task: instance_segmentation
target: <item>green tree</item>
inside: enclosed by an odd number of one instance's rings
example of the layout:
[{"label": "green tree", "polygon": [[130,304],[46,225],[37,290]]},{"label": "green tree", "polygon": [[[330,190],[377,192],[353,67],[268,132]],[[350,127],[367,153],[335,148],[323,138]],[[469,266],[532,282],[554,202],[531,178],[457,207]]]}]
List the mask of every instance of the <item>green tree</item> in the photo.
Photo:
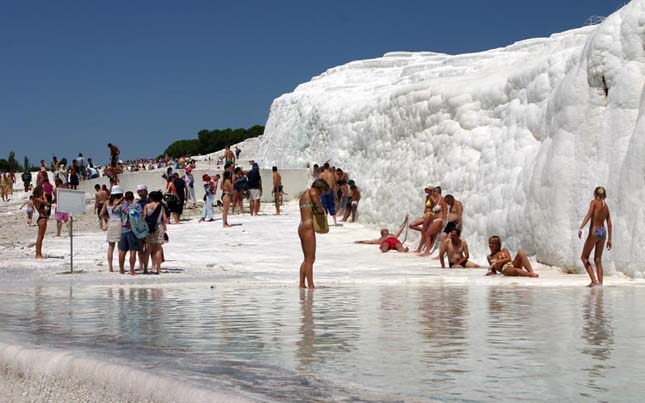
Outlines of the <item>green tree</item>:
[{"label": "green tree", "polygon": [[20,170],[20,166],[15,157],[15,153],[14,151],[10,151],[7,161],[8,165],[8,170],[16,172],[16,171]]},{"label": "green tree", "polygon": [[191,140],[179,140],[174,142],[165,150],[164,154],[174,158],[202,154],[207,154],[224,149],[226,145],[232,145],[253,137],[257,137],[263,134],[264,130],[264,126],[256,125],[248,129],[241,128],[235,129],[217,129],[210,131],[206,129],[200,130],[197,134],[197,139]]},{"label": "green tree", "polygon": [[26,172],[30,170],[29,160],[27,156],[24,156],[24,158],[23,167],[22,167],[24,172]]}]

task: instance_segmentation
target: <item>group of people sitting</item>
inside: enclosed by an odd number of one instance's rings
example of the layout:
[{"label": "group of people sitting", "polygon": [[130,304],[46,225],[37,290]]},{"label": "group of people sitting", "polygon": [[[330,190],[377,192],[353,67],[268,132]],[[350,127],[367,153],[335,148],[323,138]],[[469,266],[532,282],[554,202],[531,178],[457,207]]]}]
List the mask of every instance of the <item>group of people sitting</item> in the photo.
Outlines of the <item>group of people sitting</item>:
[{"label": "group of people sitting", "polygon": [[[420,256],[430,256],[438,244],[439,248],[438,258],[443,269],[446,265],[446,257],[450,268],[480,268],[478,264],[471,261],[467,242],[461,238],[463,217],[463,203],[450,194],[443,196],[441,187],[428,185],[424,189],[425,195],[423,215],[408,224],[408,215],[396,232],[390,233],[388,229],[382,229],[380,238],[355,242],[361,244],[377,244],[382,252],[393,250],[406,253],[410,250],[398,239],[407,225],[409,229],[419,232],[420,238],[416,253]],[[489,240],[490,255],[488,257],[489,269],[487,276],[498,272],[507,276],[539,277],[534,271],[524,251],[520,250],[513,260],[509,251],[502,247],[500,236],[492,236]]]}]

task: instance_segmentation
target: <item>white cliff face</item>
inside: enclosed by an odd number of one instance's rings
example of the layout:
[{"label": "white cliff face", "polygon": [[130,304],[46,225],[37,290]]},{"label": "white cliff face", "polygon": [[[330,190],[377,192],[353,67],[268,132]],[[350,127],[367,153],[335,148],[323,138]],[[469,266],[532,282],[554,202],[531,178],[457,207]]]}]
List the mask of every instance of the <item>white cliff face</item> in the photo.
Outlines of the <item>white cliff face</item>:
[{"label": "white cliff face", "polygon": [[435,53],[390,53],[379,59],[352,62],[329,70],[274,101],[259,151],[263,164],[302,168],[308,163],[329,160],[350,171],[363,193],[360,209],[364,222],[395,224],[407,213],[419,217],[423,200],[422,188],[428,183],[439,186],[465,204],[464,235],[477,255],[486,252],[488,235],[499,234],[510,249],[523,248],[543,263],[578,268],[582,242],[577,239],[577,229],[599,184],[606,187],[614,225],[614,251],[604,254],[607,266],[640,278],[645,271],[645,131],[643,89],[645,66],[645,0],[634,0],[599,24],[480,53],[453,56]]}]

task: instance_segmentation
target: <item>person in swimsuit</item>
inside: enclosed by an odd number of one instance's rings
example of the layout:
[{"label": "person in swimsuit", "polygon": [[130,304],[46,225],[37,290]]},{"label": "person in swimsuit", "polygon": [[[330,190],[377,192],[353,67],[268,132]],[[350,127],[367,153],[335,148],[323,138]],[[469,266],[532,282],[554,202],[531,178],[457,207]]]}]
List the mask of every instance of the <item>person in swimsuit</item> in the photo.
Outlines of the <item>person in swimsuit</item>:
[{"label": "person in swimsuit", "polygon": [[79,168],[77,160],[72,160],[72,165],[68,168],[67,173],[67,174],[69,178],[69,188],[76,190],[80,182],[80,177]]},{"label": "person in swimsuit", "polygon": [[98,184],[94,185],[95,191],[95,200],[94,209],[97,215],[99,221],[99,225],[101,230],[106,231],[107,229],[107,219],[103,216],[101,216],[101,212],[103,209],[104,204],[105,204],[109,197],[109,192],[108,194],[107,188],[103,188]]},{"label": "person in swimsuit", "polygon": [[444,257],[447,255],[449,266],[451,268],[477,268],[480,266],[475,263],[469,261],[469,253],[467,241],[460,239],[461,231],[459,228],[455,228],[450,232],[449,239],[442,241],[439,251],[439,258],[442,268],[445,268]]},{"label": "person in swimsuit", "polygon": [[492,275],[500,272],[505,276],[521,276],[537,278],[539,275],[533,271],[531,264],[526,254],[523,250],[519,250],[514,259],[511,261],[511,255],[507,248],[501,248],[501,238],[496,235],[489,238],[489,248],[491,253],[487,258],[490,265],[486,275]]},{"label": "person in swimsuit", "polygon": [[21,205],[20,209],[21,209],[26,206],[27,218],[27,223],[30,227],[31,226],[33,217],[34,208],[33,199],[33,195],[32,195]]},{"label": "person in swimsuit", "polygon": [[1,176],[1,188],[2,200],[5,201],[9,201],[10,186],[9,183],[10,179],[7,173],[2,173]]},{"label": "person in swimsuit", "polygon": [[455,228],[463,229],[462,228],[463,203],[455,199],[454,196],[449,194],[444,197],[445,201],[448,208],[447,223],[443,231],[441,241],[445,240],[451,233]]},{"label": "person in swimsuit", "polygon": [[[424,203],[424,207],[423,216],[414,220],[409,224],[409,228],[415,231],[422,232],[423,226],[427,218],[433,216],[432,210],[433,206],[432,193],[433,185],[428,185],[423,189],[426,195]],[[420,250],[422,244],[420,244],[417,253],[421,251]]]},{"label": "person in swimsuit", "polygon": [[111,167],[116,168],[117,166],[118,161],[120,153],[120,149],[115,145],[108,143],[108,146],[110,150],[110,163]]},{"label": "person in swimsuit", "polygon": [[225,162],[234,165],[235,163],[235,156],[233,152],[233,151],[230,150],[230,145],[226,145],[224,154]]},{"label": "person in swimsuit", "polygon": [[272,193],[274,197],[274,202],[276,211],[275,215],[280,215],[280,205],[282,197],[283,189],[282,181],[281,180],[281,176],[276,165],[272,167],[273,177],[273,189]]},{"label": "person in swimsuit", "polygon": [[[357,209],[359,203],[361,198],[361,194],[359,190],[355,184],[350,184],[350,198],[349,202],[350,206],[345,213],[348,218],[351,210],[351,222],[354,223],[356,219]],[[347,219],[345,216],[342,221],[346,221]]]},{"label": "person in swimsuit", "polygon": [[325,163],[321,172],[320,177],[322,179],[327,183],[329,187],[329,191],[321,196],[322,205],[326,213],[332,216],[335,227],[338,225],[336,215],[336,205],[335,201],[337,185],[335,170],[326,163]]},{"label": "person in swimsuit", "polygon": [[47,209],[49,203],[44,194],[43,186],[39,185],[33,190],[32,199],[35,208],[39,215],[37,220],[38,232],[36,243],[36,259],[43,259],[47,258],[42,254],[42,246],[47,227],[47,223],[49,215]]},{"label": "person in swimsuit", "polygon": [[380,233],[381,237],[376,239],[355,241],[354,243],[361,244],[379,245],[381,252],[385,253],[391,250],[395,250],[399,252],[406,253],[409,251],[409,248],[403,246],[399,239],[399,237],[406,226],[408,222],[409,217],[406,215],[403,222],[397,231],[393,234],[390,233],[388,229],[382,229]]},{"label": "person in swimsuit", "polygon": [[444,227],[444,226],[447,221],[448,210],[445,200],[441,195],[442,191],[441,187],[436,186],[433,190],[433,198],[434,204],[432,210],[433,216],[424,222],[424,227],[422,230],[422,243],[425,239],[425,251],[419,251],[419,256],[428,256],[432,253],[437,237]]},{"label": "person in swimsuit", "polygon": [[231,227],[228,222],[228,210],[232,200],[234,200],[234,189],[232,181],[232,174],[230,170],[224,171],[223,181],[221,187],[222,192],[223,212],[222,214],[223,224],[224,227]]},{"label": "person in swimsuit", "polygon": [[[590,222],[589,233],[583,247],[581,259],[586,270],[591,280],[589,287],[602,286],[603,282],[603,278],[602,255],[605,242],[607,242],[607,249],[611,251],[612,245],[612,223],[609,210],[605,201],[606,197],[606,190],[602,187],[597,187],[594,191],[594,200],[591,201],[589,209],[579,229],[578,234],[579,239],[582,239],[582,232],[587,222]],[[596,265],[597,273],[597,278],[593,270],[593,267],[589,260],[590,254],[594,249],[594,261]],[[603,225],[607,222],[607,228]]]},{"label": "person in swimsuit", "polygon": [[313,278],[313,265],[315,261],[316,245],[316,239],[313,221],[315,212],[322,212],[323,208],[320,196],[329,192],[330,188],[326,181],[320,179],[316,179],[309,189],[305,190],[299,200],[301,221],[298,227],[298,232],[304,257],[300,267],[299,288],[315,288]]}]

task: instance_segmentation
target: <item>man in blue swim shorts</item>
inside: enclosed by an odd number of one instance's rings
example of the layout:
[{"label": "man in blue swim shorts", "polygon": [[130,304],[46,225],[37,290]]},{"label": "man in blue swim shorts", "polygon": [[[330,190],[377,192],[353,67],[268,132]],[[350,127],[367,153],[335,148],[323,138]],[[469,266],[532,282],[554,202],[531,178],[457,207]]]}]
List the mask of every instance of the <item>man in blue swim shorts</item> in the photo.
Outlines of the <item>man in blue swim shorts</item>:
[{"label": "man in blue swim shorts", "polygon": [[325,212],[333,217],[334,225],[337,226],[336,213],[336,208],[335,197],[337,189],[336,176],[335,170],[326,162],[323,167],[323,170],[320,175],[320,178],[324,180],[329,186],[330,190],[325,194],[321,196],[321,202]]}]

